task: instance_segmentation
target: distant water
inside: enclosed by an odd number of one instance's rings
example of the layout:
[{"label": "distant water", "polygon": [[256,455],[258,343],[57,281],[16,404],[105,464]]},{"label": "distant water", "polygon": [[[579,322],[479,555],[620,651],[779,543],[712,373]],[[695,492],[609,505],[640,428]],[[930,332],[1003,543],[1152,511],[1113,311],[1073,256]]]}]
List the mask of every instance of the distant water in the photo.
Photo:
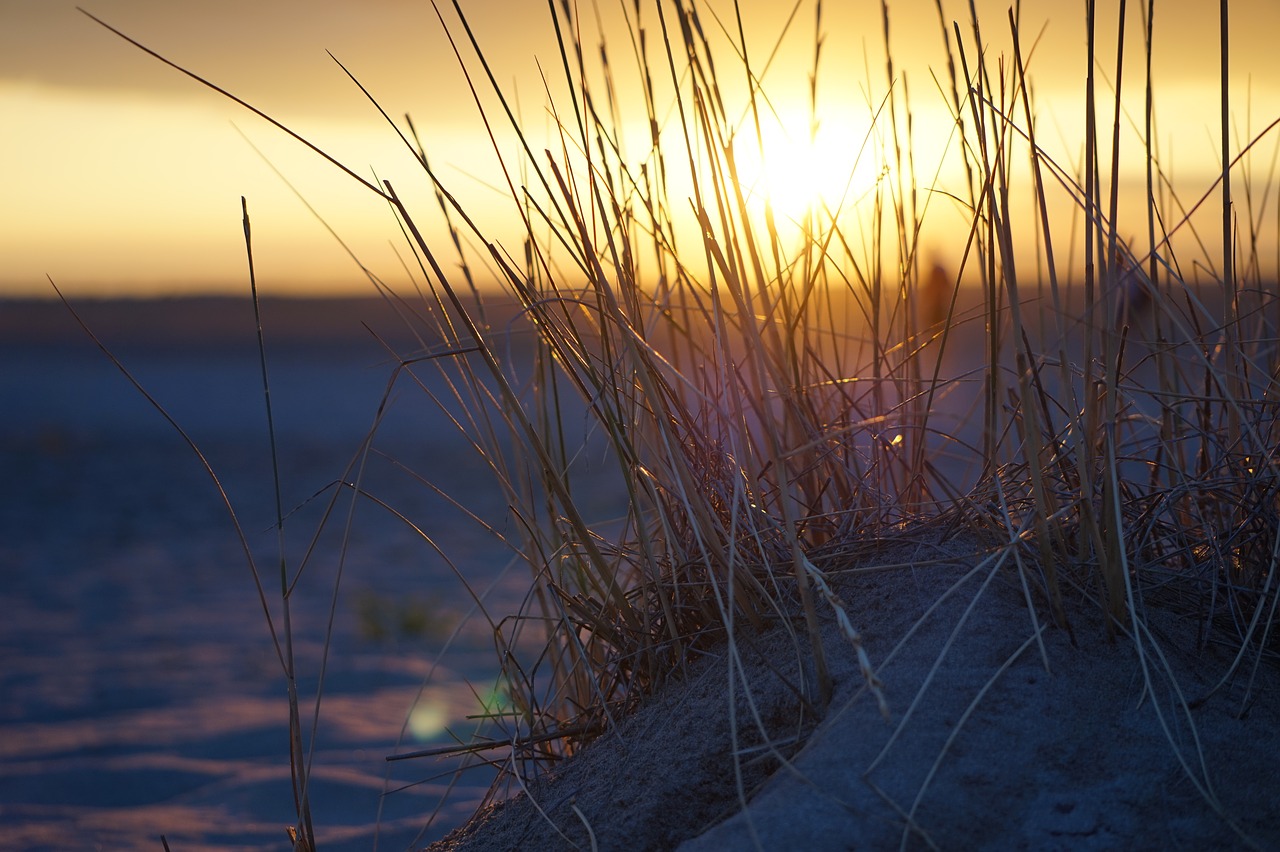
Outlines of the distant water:
[{"label": "distant water", "polygon": [[[285,826],[294,822],[288,763],[285,683],[249,565],[219,494],[190,448],[95,348],[71,336],[55,340],[0,340],[0,764],[0,845],[7,849],[160,848],[162,834],[175,851],[241,847],[288,850]],[[331,605],[333,634],[313,760],[312,810],[325,849],[370,849],[401,849],[434,839],[468,815],[492,776],[471,772],[434,821],[429,819],[451,779],[444,764],[421,760],[386,763],[385,755],[449,741],[443,723],[465,737],[481,694],[494,685],[491,632],[482,619],[461,620],[470,604],[450,566],[414,531],[368,499],[356,505],[336,604],[332,601],[351,493],[344,490],[292,598],[303,716],[309,729]],[[277,632],[282,631],[271,466],[258,361],[252,343],[172,340],[149,344],[145,332],[133,334],[119,356],[147,389],[189,433],[218,474],[248,536]],[[377,346],[324,343],[298,335],[272,349],[270,366],[286,512],[286,565],[295,572],[339,480],[370,427],[392,369]],[[375,454],[361,485],[440,542],[478,591],[498,582],[490,600],[497,612],[515,604],[523,577],[499,582],[507,556],[499,545],[397,465],[433,479],[501,528],[505,514],[455,429],[415,388],[405,383],[378,434]],[[436,659],[460,622],[448,654]]]}]

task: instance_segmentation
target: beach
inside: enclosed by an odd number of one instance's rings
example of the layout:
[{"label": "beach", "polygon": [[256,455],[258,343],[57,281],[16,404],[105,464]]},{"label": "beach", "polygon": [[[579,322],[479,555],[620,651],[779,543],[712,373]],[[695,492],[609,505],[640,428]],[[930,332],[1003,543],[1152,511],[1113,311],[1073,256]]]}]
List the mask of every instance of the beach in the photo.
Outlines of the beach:
[{"label": "beach", "polygon": [[743,627],[741,641],[712,651],[634,715],[529,786],[529,793],[493,808],[434,850],[676,849],[698,852],[729,849],[912,849],[1133,850],[1280,849],[1280,803],[1274,759],[1280,725],[1280,676],[1273,653],[1259,665],[1251,653],[1233,673],[1230,643],[1198,642],[1195,617],[1152,606],[1140,646],[1127,638],[1107,639],[1096,609],[1070,607],[1076,641],[1029,608],[1015,567],[984,549],[966,533],[947,539],[936,529],[915,531],[828,572],[841,589],[883,689],[888,715],[884,716],[833,616],[823,620],[837,686],[828,708],[807,712],[800,697],[813,675],[793,626],[781,625],[759,637]]},{"label": "beach", "polygon": [[[295,823],[288,760],[288,706],[283,671],[245,553],[218,491],[193,451],[88,339],[59,304],[35,311],[47,323],[7,329],[0,351],[0,468],[6,481],[0,518],[0,661],[0,831],[5,849],[160,848],[162,835],[173,849],[292,848],[284,828]],[[452,781],[449,763],[386,762],[388,754],[451,741],[445,725],[467,737],[480,690],[494,681],[492,642],[485,629],[463,619],[471,604],[451,568],[404,522],[367,500],[357,505],[341,560],[350,494],[340,490],[334,513],[291,597],[301,712],[310,730],[321,665],[327,668],[314,749],[311,793],[323,849],[401,848],[428,842],[468,817],[491,781],[480,769],[455,784],[444,811],[432,815]],[[221,480],[257,563],[277,635],[283,634],[271,459],[253,329],[199,329],[181,312],[144,305],[157,318],[131,326],[110,320],[112,312],[137,318],[129,303],[88,307],[86,314],[143,386],[183,426]],[[357,333],[338,337],[323,323],[274,343],[269,363],[286,523],[286,559],[292,577],[307,550],[329,500],[371,426],[392,367],[349,309],[342,310]],[[389,409],[362,485],[429,535],[447,535],[450,551],[480,590],[501,575],[503,551],[422,485],[386,460],[433,473],[462,496],[457,435],[416,393],[406,392]],[[246,299],[225,307],[232,323],[253,318]],[[472,491],[474,509],[493,514],[493,501]],[[327,661],[323,650],[331,616],[334,625]]]},{"label": "beach", "polygon": [[[327,306],[331,320],[313,318],[268,347],[300,707],[312,763],[309,794],[321,849],[541,849],[798,848],[1243,849],[1280,847],[1274,764],[1280,687],[1274,647],[1239,649],[1232,624],[1205,620],[1194,588],[1152,582],[1135,590],[1144,622],[1109,637],[1093,587],[1068,594],[1070,629],[1052,624],[1036,570],[955,512],[919,528],[891,528],[812,556],[844,606],[886,699],[882,709],[830,604],[820,611],[835,687],[825,707],[815,701],[813,664],[798,611],[701,647],[650,697],[570,759],[504,788],[513,795],[462,827],[484,800],[495,773],[483,765],[456,776],[457,760],[425,758],[388,762],[387,756],[442,747],[491,730],[475,719],[500,702],[491,625],[475,613],[464,579],[498,618],[521,610],[529,583],[498,542],[427,485],[429,480],[499,527],[508,521],[500,494],[469,460],[466,442],[416,385],[393,387],[368,456],[361,454],[395,365],[378,342],[339,330],[355,308]],[[221,329],[192,330],[190,317],[165,323],[107,304],[95,315],[104,341],[203,453],[233,507],[262,582],[262,599],[227,507],[193,449],[67,317],[45,308],[39,338],[8,328],[0,384],[4,400],[3,586],[0,823],[10,849],[125,848],[292,848],[284,828],[295,823],[288,757],[288,705],[281,657],[271,637],[282,635],[272,462],[254,334],[244,332],[245,305],[195,309]],[[604,486],[590,502],[608,516],[610,499]],[[364,498],[351,509],[349,486],[358,479]],[[317,678],[325,674],[317,718]]]}]

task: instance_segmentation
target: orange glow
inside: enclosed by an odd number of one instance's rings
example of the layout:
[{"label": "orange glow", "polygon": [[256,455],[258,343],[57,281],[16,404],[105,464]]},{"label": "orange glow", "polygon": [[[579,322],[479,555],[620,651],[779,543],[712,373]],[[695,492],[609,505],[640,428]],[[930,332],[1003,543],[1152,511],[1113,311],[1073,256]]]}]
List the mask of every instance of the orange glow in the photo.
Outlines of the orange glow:
[{"label": "orange glow", "polygon": [[849,126],[837,130],[830,126],[820,126],[816,133],[809,134],[804,118],[785,127],[779,121],[763,124],[758,141],[753,130],[743,130],[734,147],[734,157],[738,174],[749,203],[759,212],[767,199],[780,222],[800,223],[810,213],[826,211],[833,213],[847,207],[871,190],[879,174],[875,146],[862,147],[866,131]]},{"label": "orange glow", "polygon": [[[368,269],[391,283],[404,283],[407,249],[385,204],[274,128],[132,48],[71,11],[38,4],[0,15],[0,113],[6,117],[0,147],[6,201],[0,209],[0,293],[49,295],[46,273],[70,292],[108,294],[239,290],[247,285],[238,198],[248,197],[262,284],[271,292],[369,292],[363,272],[235,130],[238,125],[320,213]],[[285,14],[194,2],[179,15],[105,0],[95,12],[272,113],[366,177],[393,180],[449,263],[453,259],[430,187],[407,150],[322,51],[331,47],[397,118],[411,111],[437,170],[488,237],[519,257],[520,222],[457,61],[437,22],[421,9],[381,2],[357,22],[337,4],[308,4],[302,27],[284,26]],[[804,2],[783,36],[787,15],[774,4],[743,3],[750,57],[759,77],[762,147],[745,112],[744,78],[730,47],[737,37],[730,3],[711,2],[703,15],[737,135],[734,148],[744,187],[757,210],[767,196],[780,223],[798,221],[816,204],[847,212],[895,163],[887,113],[871,121],[889,92],[878,8],[824,3],[817,95],[819,129],[811,140],[808,80],[814,62],[814,8]],[[1218,168],[1217,12],[1189,2],[1157,4],[1156,49],[1157,147],[1181,197],[1192,202],[1211,183]],[[955,257],[964,233],[952,202],[932,188],[955,192],[963,176],[948,102],[937,88],[949,86],[940,24],[933,0],[889,3],[898,116],[904,134],[908,94],[917,186],[946,226],[936,236],[944,256]],[[542,88],[545,77],[561,122],[571,115],[545,7],[498,0],[464,2],[503,88],[530,132],[533,150],[560,149]],[[1077,171],[1083,125],[1083,15],[1077,10],[1047,15],[1024,4],[1023,39],[1033,81],[1040,143],[1062,167]],[[1280,114],[1280,67],[1271,61],[1266,35],[1280,30],[1280,9],[1270,0],[1233,3],[1232,80],[1239,145]],[[1141,157],[1142,32],[1135,4],[1129,4],[1121,212],[1142,210]],[[624,125],[645,124],[630,39],[614,9],[601,11]],[[680,145],[655,11],[641,4],[665,145]],[[990,67],[1011,62],[1006,3],[979,1]],[[1115,3],[1099,2],[1099,61],[1104,70],[1114,61]],[[500,111],[478,80],[517,186],[523,178]],[[946,0],[944,8],[973,49],[967,2]],[[1252,176],[1258,188],[1275,143],[1261,147]],[[686,210],[687,183],[673,176],[673,207]],[[583,13],[584,45],[597,43],[595,14]],[[1109,80],[1098,77],[1104,125],[1110,120]],[[647,127],[627,153],[646,157]],[[1118,226],[1126,235],[1146,227],[1126,220]],[[1273,227],[1260,231],[1264,247],[1276,241]]]},{"label": "orange glow", "polygon": [[[266,162],[274,165],[371,269],[400,263],[386,243],[397,227],[386,209],[366,190],[293,140],[229,103],[167,100],[12,86],[0,87],[0,114],[21,116],[21,132],[0,136],[0,161],[37,164],[8,175],[3,227],[4,293],[47,295],[46,273],[68,292],[198,292],[242,288],[248,285],[239,196],[246,195],[254,231],[254,252],[259,274],[277,290],[368,292],[359,267]],[[298,122],[301,131],[372,179],[371,163],[409,199],[427,200],[426,181],[410,154],[390,131],[372,124],[310,122]],[[465,145],[442,146],[442,156],[470,156]]]}]

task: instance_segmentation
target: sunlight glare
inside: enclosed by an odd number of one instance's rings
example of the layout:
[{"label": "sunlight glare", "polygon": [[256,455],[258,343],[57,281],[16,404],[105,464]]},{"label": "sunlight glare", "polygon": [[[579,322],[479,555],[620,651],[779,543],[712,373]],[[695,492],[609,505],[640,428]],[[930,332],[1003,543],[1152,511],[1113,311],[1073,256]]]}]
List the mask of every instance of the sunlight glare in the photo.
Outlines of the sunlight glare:
[{"label": "sunlight glare", "polygon": [[759,142],[753,129],[744,129],[735,140],[733,152],[740,181],[753,212],[762,213],[767,199],[778,222],[802,223],[810,213],[825,211],[834,215],[846,209],[874,183],[875,173],[868,153],[861,150],[861,137],[848,132],[834,132],[822,126],[811,139],[805,119],[789,130],[777,123],[762,125]]}]

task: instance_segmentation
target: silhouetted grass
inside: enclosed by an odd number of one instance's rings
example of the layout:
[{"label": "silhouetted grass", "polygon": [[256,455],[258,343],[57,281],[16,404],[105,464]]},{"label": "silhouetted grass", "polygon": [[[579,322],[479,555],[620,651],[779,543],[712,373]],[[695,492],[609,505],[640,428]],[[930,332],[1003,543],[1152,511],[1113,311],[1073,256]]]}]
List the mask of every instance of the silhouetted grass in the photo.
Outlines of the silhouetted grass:
[{"label": "silhouetted grass", "polygon": [[[443,752],[483,754],[517,782],[601,733],[710,645],[774,623],[789,624],[814,676],[802,686],[807,712],[821,713],[833,690],[825,662],[831,654],[856,654],[869,688],[880,688],[856,628],[860,601],[841,599],[837,574],[865,547],[927,528],[975,530],[1018,576],[1032,612],[1063,630],[1101,629],[1135,643],[1148,681],[1158,676],[1162,657],[1142,618],[1149,602],[1186,611],[1211,639],[1236,645],[1235,669],[1273,654],[1278,558],[1277,304],[1273,276],[1238,223],[1263,228],[1276,179],[1246,166],[1275,123],[1243,145],[1233,142],[1223,29],[1222,177],[1197,200],[1177,196],[1155,143],[1151,67],[1154,3],[1144,3],[1146,80],[1141,127],[1128,125],[1123,16],[1114,58],[1095,54],[1101,20],[1087,0],[1086,130],[1078,166],[1054,159],[1040,143],[1027,40],[1014,13],[997,25],[1012,47],[1003,57],[988,51],[978,19],[952,24],[936,6],[947,78],[934,81],[955,122],[951,148],[966,178],[945,187],[914,154],[912,96],[893,62],[888,3],[879,22],[889,62],[867,105],[867,137],[847,141],[880,175],[870,185],[817,200],[793,222],[754,196],[739,170],[744,145],[762,149],[772,100],[739,18],[716,19],[700,4],[628,5],[622,43],[633,67],[613,66],[615,42],[587,45],[573,8],[552,4],[559,53],[543,67],[572,97],[550,100],[551,139],[534,139],[498,82],[460,4],[444,25],[475,91],[489,132],[516,140],[521,156],[502,165],[525,235],[522,246],[496,245],[439,180],[411,123],[400,132],[434,187],[451,239],[436,246],[392,184],[357,179],[393,208],[416,266],[410,296],[375,282],[421,335],[422,352],[402,357],[402,380],[437,370],[451,396],[440,400],[508,503],[514,523],[505,540],[528,568],[528,596],[520,612],[488,613],[511,705],[492,715],[484,735]],[[960,267],[949,273],[924,259],[935,208],[966,216]],[[1129,158],[1142,158],[1146,183],[1145,235],[1131,239],[1118,222],[1119,175]],[[626,498],[621,517],[599,518],[585,483],[605,476]],[[1195,231],[1191,212],[1220,197],[1224,214],[1220,246]],[[809,101],[816,134],[823,26],[817,2]],[[519,305],[519,343],[490,317],[494,301]],[[628,122],[651,128],[644,151],[626,150]],[[826,647],[818,624],[837,618],[846,646]],[[1099,618],[1084,627],[1068,618],[1082,599]],[[1245,181],[1248,210],[1232,207],[1231,182]],[[1035,268],[1018,264],[1022,245],[1037,246]],[[851,185],[853,162],[830,186]],[[307,824],[304,783],[298,819]]]}]

